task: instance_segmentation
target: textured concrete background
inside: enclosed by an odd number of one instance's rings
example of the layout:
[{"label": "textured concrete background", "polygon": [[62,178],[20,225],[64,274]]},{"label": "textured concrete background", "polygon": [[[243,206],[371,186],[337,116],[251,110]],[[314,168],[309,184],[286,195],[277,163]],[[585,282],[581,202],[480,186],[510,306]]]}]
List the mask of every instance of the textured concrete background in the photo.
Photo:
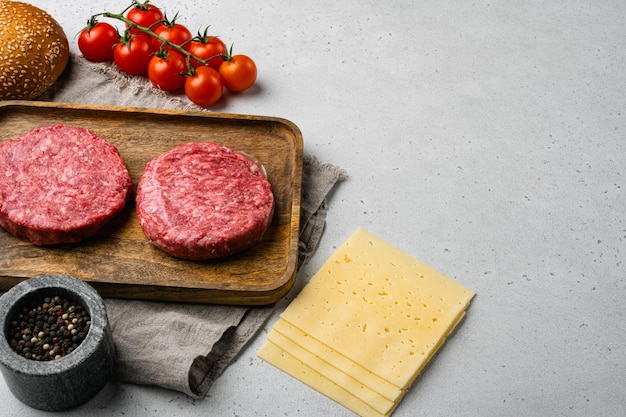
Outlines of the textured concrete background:
[{"label": "textured concrete background", "polygon": [[[295,288],[281,305],[285,306],[323,262],[360,225],[478,292],[462,326],[412,388],[393,416],[617,416],[626,414],[626,338],[623,324],[626,317],[626,178],[626,4],[622,1],[342,1],[249,1],[227,2],[179,0],[167,2],[167,12],[181,11],[180,21],[195,29],[209,25],[214,33],[256,59],[259,69],[258,87],[252,92],[225,100],[214,110],[285,117],[302,129],[307,153],[346,169],[349,177],[332,195],[326,232],[314,258],[302,272]],[[202,402],[174,392],[113,382],[87,405],[65,415],[74,416],[351,416],[348,411],[256,358],[256,352],[265,338],[263,331],[225,373]],[[52,13],[73,39],[93,12],[123,10],[126,1],[86,2],[37,0],[31,2]],[[0,380],[1,415],[41,415],[18,402]]]}]

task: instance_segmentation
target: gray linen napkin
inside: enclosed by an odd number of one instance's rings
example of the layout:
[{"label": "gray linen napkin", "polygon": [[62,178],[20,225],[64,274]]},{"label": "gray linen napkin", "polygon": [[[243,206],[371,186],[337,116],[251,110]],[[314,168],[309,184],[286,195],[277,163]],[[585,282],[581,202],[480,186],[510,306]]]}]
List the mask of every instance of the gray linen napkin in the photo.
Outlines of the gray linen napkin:
[{"label": "gray linen napkin", "polygon": [[[214,382],[229,364],[254,336],[273,312],[274,306],[252,307],[158,302],[132,300],[106,299],[105,302],[117,351],[116,375],[120,380],[132,383],[154,385],[179,391],[195,398],[203,397]],[[117,71],[112,64],[94,64],[74,54],[66,71],[54,86],[38,99],[44,101],[175,109],[201,109],[179,98],[167,95],[156,89],[144,78],[127,76]],[[345,172],[338,167],[322,163],[313,156],[304,155],[303,168],[301,215],[298,267],[303,266],[314,252],[321,237],[327,212],[326,197],[337,182],[345,179]]]}]

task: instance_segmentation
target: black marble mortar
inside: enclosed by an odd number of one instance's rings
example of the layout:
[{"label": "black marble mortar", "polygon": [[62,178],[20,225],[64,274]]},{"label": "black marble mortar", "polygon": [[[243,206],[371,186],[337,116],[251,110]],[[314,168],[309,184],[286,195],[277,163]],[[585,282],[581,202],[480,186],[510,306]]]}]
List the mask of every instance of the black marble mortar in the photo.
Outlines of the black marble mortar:
[{"label": "black marble mortar", "polygon": [[[115,350],[104,303],[99,295],[92,286],[78,279],[64,275],[52,274],[30,278],[16,285],[0,297],[0,316],[2,332],[0,339],[0,370],[10,390],[16,398],[28,406],[45,411],[60,411],[75,407],[86,402],[98,393],[107,383],[113,372],[115,356]],[[44,362],[27,359],[17,354],[10,346],[7,337],[10,322],[22,308],[32,301],[55,295],[64,297],[82,306],[90,314],[91,326],[84,340],[75,350],[60,359]]]}]

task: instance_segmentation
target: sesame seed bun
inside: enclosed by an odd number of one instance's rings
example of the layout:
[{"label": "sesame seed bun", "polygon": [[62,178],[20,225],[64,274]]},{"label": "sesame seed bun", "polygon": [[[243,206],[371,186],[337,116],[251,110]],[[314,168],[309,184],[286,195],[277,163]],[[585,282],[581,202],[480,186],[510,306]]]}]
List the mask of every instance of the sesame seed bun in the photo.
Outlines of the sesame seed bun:
[{"label": "sesame seed bun", "polygon": [[32,99],[40,95],[50,87],[58,78],[66,67],[69,59],[69,46],[67,38],[61,26],[46,12],[30,4],[16,1],[0,0],[0,99]]}]

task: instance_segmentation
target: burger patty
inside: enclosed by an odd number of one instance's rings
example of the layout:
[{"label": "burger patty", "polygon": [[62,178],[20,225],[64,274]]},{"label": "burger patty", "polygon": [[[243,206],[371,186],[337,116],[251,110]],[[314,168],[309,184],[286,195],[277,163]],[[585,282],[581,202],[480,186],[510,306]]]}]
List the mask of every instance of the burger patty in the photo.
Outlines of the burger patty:
[{"label": "burger patty", "polygon": [[136,199],[137,216],[142,229],[151,243],[173,256],[193,260],[200,260],[224,257],[246,249],[259,242],[271,222],[274,210],[274,199],[269,182],[260,167],[244,155],[215,142],[196,142],[182,144],[148,162],[138,185]]},{"label": "burger patty", "polygon": [[39,128],[15,138],[0,142],[0,225],[10,233],[38,245],[46,245],[79,242],[92,236],[106,223],[123,209],[132,191],[132,180],[121,156],[115,147],[88,129],[57,124],[53,126]]}]

